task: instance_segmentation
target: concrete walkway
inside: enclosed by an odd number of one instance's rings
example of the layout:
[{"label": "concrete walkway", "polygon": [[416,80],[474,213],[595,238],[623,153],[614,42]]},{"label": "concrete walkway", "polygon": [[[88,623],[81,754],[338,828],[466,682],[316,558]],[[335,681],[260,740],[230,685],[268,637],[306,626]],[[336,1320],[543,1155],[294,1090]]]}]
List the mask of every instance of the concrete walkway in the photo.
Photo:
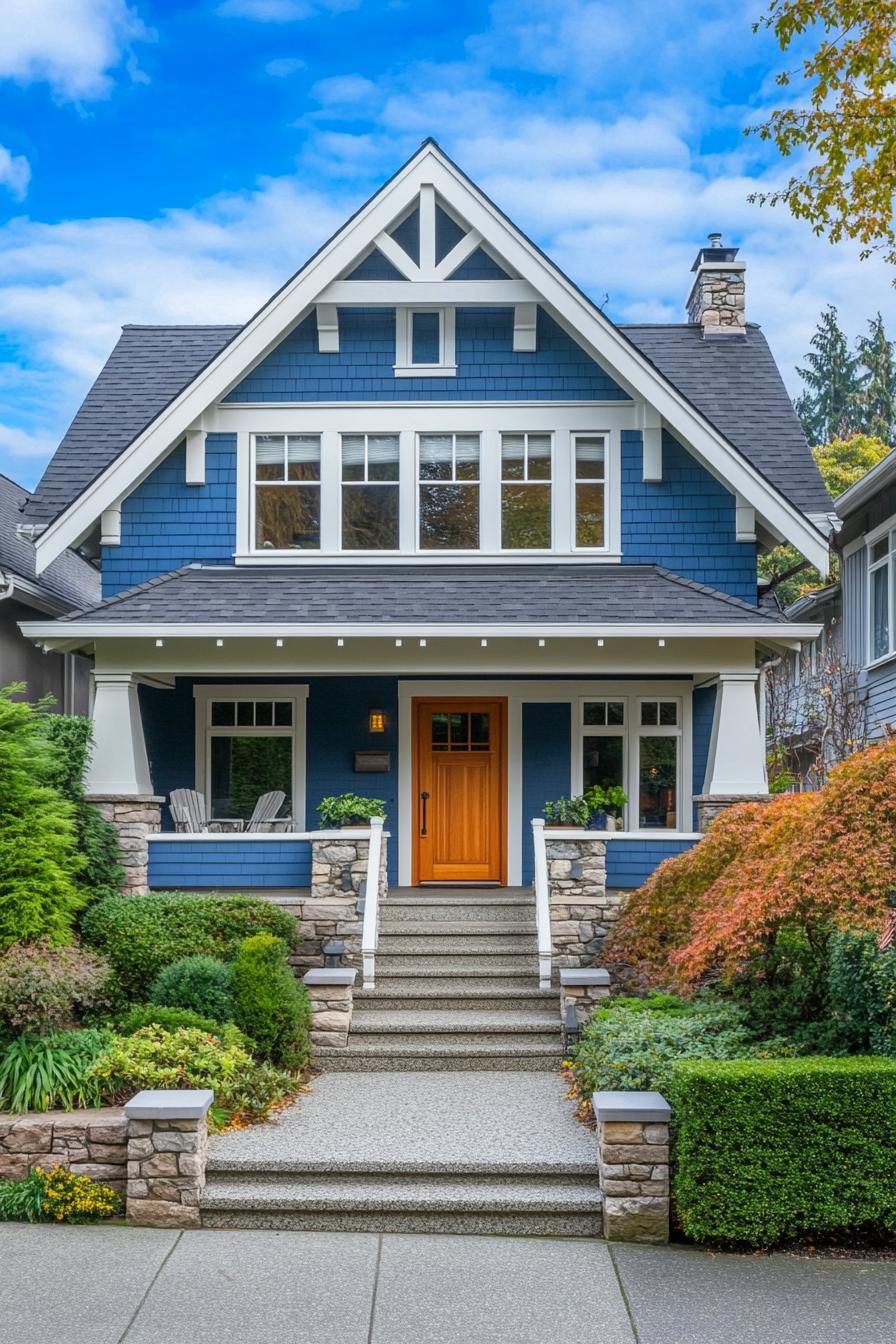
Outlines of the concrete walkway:
[{"label": "concrete walkway", "polygon": [[71,1228],[0,1224],[0,1344],[264,1344],[585,1344],[891,1344],[896,1337],[896,1263],[805,1260],[784,1256],[756,1257],[716,1255],[684,1248],[610,1247],[598,1241],[254,1231],[171,1232],[121,1227]]}]

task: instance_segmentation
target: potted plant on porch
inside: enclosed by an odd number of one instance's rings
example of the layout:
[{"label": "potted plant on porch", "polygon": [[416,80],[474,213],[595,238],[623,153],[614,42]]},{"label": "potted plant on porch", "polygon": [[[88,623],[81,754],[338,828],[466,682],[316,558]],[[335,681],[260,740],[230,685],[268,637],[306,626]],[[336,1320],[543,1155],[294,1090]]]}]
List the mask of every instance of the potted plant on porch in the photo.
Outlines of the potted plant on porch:
[{"label": "potted plant on porch", "polygon": [[563,827],[568,828],[587,828],[591,815],[591,807],[583,795],[573,797],[564,797],[544,803],[543,810],[546,827],[551,828]]},{"label": "potted plant on porch", "polygon": [[383,800],[363,797],[350,793],[323,798],[317,808],[321,829],[334,829],[369,825],[371,817],[385,817],[385,808]]},{"label": "potted plant on porch", "polygon": [[592,829],[615,831],[621,823],[624,808],[628,801],[628,797],[620,785],[603,786],[595,785],[585,791],[584,797],[591,810],[588,826]]}]

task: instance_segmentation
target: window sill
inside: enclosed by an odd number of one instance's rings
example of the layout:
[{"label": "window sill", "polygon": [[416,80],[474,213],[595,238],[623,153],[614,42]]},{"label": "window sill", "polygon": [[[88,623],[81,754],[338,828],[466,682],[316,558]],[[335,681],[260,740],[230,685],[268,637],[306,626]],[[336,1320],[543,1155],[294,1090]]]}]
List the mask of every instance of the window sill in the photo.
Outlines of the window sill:
[{"label": "window sill", "polygon": [[429,365],[413,366],[395,365],[393,369],[395,378],[428,377],[447,377],[456,376],[457,370],[456,364],[437,366]]},{"label": "window sill", "polygon": [[892,662],[896,662],[896,650],[874,659],[865,664],[866,671],[870,671],[875,670]]},{"label": "window sill", "polygon": [[297,565],[303,563],[356,565],[361,563],[378,564],[413,564],[430,565],[466,563],[515,565],[525,563],[619,564],[622,558],[620,552],[478,551],[471,550],[453,551],[420,550],[403,552],[387,551],[344,551],[332,552],[298,550],[292,551],[235,552],[233,558],[236,566],[266,566]]}]

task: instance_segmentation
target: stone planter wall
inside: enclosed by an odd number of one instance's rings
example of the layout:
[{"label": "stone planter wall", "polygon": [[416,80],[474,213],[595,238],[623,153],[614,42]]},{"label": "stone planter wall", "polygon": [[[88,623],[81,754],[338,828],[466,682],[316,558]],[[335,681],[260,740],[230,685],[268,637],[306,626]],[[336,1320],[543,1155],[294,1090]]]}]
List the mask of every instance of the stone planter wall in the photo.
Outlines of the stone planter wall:
[{"label": "stone planter wall", "polygon": [[212,1091],[195,1090],[191,1091],[145,1091],[138,1094],[124,1107],[128,1122],[127,1220],[139,1225],[163,1227],[199,1227],[201,1222],[199,1198],[204,1185],[207,1156],[207,1111],[213,1100]]},{"label": "stone planter wall", "polygon": [[127,797],[119,795],[89,794],[89,801],[97,806],[103,820],[113,825],[118,832],[120,856],[124,871],[124,889],[134,894],[146,894],[148,869],[148,836],[160,832],[161,805],[164,801],[163,797],[151,795]]},{"label": "stone planter wall", "polygon": [[62,1112],[30,1113],[24,1115],[0,1114],[0,1179],[21,1179],[35,1166],[49,1170],[59,1165],[77,1175],[83,1175],[102,1182],[124,1196],[127,1182],[127,1120],[121,1108],[104,1108],[93,1110]]},{"label": "stone planter wall", "polygon": [[599,1174],[603,1197],[604,1235],[609,1240],[661,1243],[669,1240],[669,1130],[670,1108],[662,1096],[655,1092],[597,1092],[592,1099],[597,1126]]},{"label": "stone planter wall", "polygon": [[599,959],[604,940],[620,913],[624,899],[622,895],[606,893],[606,842],[598,832],[583,832],[581,836],[552,838],[551,828],[544,828],[552,935],[552,963],[555,968],[593,966]]},{"label": "stone planter wall", "polygon": [[[346,943],[346,961],[351,965],[361,965],[362,917],[357,908],[361,883],[366,878],[369,844],[368,838],[341,836],[312,839],[312,884],[310,894],[281,901],[301,922],[303,942],[290,960],[297,972],[302,973],[311,968],[323,968],[322,943],[335,936]],[[380,876],[380,900],[387,893],[387,863],[388,839],[384,833],[381,849]]]},{"label": "stone planter wall", "polygon": [[310,1036],[312,1044],[343,1048],[347,1046],[351,1025],[353,1006],[353,987],[357,974],[357,970],[346,968],[316,968],[308,971],[303,977],[311,1001],[312,1021]]}]

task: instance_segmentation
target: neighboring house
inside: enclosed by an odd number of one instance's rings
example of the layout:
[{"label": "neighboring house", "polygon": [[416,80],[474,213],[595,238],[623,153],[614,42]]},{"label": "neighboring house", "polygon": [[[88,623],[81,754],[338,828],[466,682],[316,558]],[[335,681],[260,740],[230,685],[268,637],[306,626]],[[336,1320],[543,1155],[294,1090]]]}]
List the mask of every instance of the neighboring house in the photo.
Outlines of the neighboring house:
[{"label": "neighboring house", "polygon": [[836,540],[842,557],[843,644],[847,656],[859,668],[859,683],[864,696],[867,733],[873,740],[896,730],[896,451],[892,451],[836,500],[835,508],[843,524]]},{"label": "neighboring house", "polygon": [[[695,842],[700,816],[767,789],[757,687],[761,664],[819,634],[816,621],[793,624],[757,602],[756,550],[787,539],[816,567],[826,568],[829,499],[761,330],[744,318],[744,264],[716,239],[696,257],[686,323],[616,326],[430,141],[244,326],[127,326],[25,510],[41,570],[75,544],[102,556],[103,600],[60,619],[25,622],[31,639],[95,655],[95,756],[89,783],[93,792],[130,798],[196,786],[217,816],[244,815],[260,791],[282,787],[295,828],[313,828],[320,798],[351,789],[386,801],[393,881],[522,882],[532,877],[531,822],[547,800],[595,782],[622,784],[630,798],[622,830],[609,841],[608,885],[635,886],[664,858]],[[159,885],[291,886],[308,884],[308,849],[275,840],[202,865],[188,845],[156,845],[168,858],[150,859],[150,882]]]},{"label": "neighboring house", "polygon": [[823,785],[830,767],[863,744],[863,703],[858,687],[859,666],[850,663],[844,652],[842,633],[842,594],[840,582],[834,582],[806,594],[786,608],[787,619],[798,624],[819,623],[820,635],[766,668],[766,718],[767,740],[776,776],[789,788],[814,789]]},{"label": "neighboring house", "polygon": [[15,532],[22,519],[21,510],[29,496],[26,490],[0,474],[0,687],[24,681],[30,701],[52,694],[59,712],[83,714],[88,713],[90,661],[76,652],[44,652],[20,632],[19,623],[55,617],[102,600],[99,570],[70,550],[65,550],[37,577],[34,547]]}]

